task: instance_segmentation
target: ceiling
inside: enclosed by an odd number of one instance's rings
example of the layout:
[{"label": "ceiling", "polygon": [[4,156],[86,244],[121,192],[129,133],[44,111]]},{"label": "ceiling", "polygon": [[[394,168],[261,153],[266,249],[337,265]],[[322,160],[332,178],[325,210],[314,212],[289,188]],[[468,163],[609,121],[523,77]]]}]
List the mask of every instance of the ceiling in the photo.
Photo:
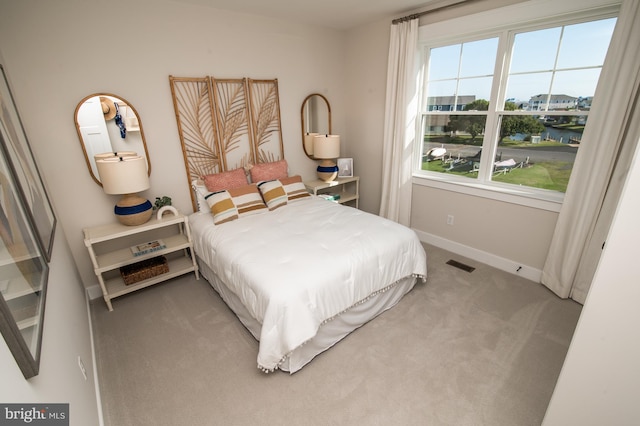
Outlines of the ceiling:
[{"label": "ceiling", "polygon": [[449,0],[265,0],[172,0],[180,3],[184,3],[205,6],[239,12],[297,21],[305,23],[314,23],[322,26],[345,30],[367,23],[390,17],[402,16],[429,5],[441,5],[456,2]]}]

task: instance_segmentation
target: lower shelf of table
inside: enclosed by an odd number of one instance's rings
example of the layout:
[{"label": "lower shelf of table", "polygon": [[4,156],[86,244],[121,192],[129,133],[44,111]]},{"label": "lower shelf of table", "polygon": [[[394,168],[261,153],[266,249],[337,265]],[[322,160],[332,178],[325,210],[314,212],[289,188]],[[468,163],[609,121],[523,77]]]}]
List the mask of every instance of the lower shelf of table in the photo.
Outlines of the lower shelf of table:
[{"label": "lower shelf of table", "polygon": [[356,200],[359,198],[356,194],[348,192],[340,192],[340,198],[336,201],[341,204]]},{"label": "lower shelf of table", "polygon": [[107,290],[107,294],[106,299],[112,299],[132,292],[167,280],[190,272],[195,272],[196,268],[193,263],[192,258],[185,256],[172,259],[169,259],[169,272],[165,273],[128,285],[126,285],[121,277],[114,277],[105,281],[105,286]]}]

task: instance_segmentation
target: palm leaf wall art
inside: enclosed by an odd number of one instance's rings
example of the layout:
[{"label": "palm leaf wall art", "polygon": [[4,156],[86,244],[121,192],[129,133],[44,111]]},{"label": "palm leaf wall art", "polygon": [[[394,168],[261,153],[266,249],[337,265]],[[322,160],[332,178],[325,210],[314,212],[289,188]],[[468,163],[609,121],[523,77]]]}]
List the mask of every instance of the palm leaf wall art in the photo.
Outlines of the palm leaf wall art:
[{"label": "palm leaf wall art", "polygon": [[278,80],[256,80],[248,79],[249,93],[251,108],[251,120],[253,136],[254,151],[256,154],[256,163],[263,163],[277,161],[283,158],[283,148],[279,102],[278,87]]},{"label": "palm leaf wall art", "polygon": [[183,152],[189,180],[200,178],[205,175],[221,171],[219,151],[216,130],[213,119],[214,114],[211,90],[208,78],[184,78],[170,77],[174,106]]},{"label": "palm leaf wall art", "polygon": [[210,77],[214,94],[216,117],[216,124],[218,132],[222,165],[223,170],[230,170],[247,166],[254,161],[254,153],[249,130],[249,115],[246,79],[217,79]]}]

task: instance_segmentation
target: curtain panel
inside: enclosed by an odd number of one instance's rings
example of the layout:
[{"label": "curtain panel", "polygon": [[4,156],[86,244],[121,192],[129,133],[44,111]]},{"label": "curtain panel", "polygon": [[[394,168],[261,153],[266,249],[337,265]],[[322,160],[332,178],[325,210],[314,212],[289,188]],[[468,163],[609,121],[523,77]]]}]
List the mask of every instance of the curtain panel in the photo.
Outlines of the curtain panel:
[{"label": "curtain panel", "polygon": [[595,95],[595,100],[571,177],[542,274],[542,283],[562,298],[570,297],[580,303],[584,303],[599,260],[627,173],[640,136],[640,108],[638,104],[640,81],[640,29],[640,6],[638,1],[626,0],[622,5]]},{"label": "curtain panel", "polygon": [[383,148],[383,177],[380,216],[397,222],[406,226],[410,225],[412,158],[416,134],[417,99],[416,86],[417,72],[415,68],[419,18],[391,25],[391,30],[388,63]]}]

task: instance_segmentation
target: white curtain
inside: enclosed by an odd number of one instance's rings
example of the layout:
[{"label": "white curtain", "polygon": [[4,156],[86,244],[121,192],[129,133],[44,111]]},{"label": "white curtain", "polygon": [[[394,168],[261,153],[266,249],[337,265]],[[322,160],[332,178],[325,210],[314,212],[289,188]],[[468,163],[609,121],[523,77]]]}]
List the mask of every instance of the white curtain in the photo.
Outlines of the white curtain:
[{"label": "white curtain", "polygon": [[410,224],[412,158],[414,146],[417,108],[416,82],[417,74],[415,67],[415,60],[418,36],[418,18],[392,25],[391,29],[388,64],[385,114],[383,142],[383,174],[380,216],[390,219],[406,226]]},{"label": "white curtain", "polygon": [[595,100],[571,177],[542,274],[542,282],[559,296],[565,298],[569,297],[584,304],[617,205],[619,196],[640,136],[640,54],[640,3],[636,0],[625,0],[622,4],[617,23],[595,95]]}]

